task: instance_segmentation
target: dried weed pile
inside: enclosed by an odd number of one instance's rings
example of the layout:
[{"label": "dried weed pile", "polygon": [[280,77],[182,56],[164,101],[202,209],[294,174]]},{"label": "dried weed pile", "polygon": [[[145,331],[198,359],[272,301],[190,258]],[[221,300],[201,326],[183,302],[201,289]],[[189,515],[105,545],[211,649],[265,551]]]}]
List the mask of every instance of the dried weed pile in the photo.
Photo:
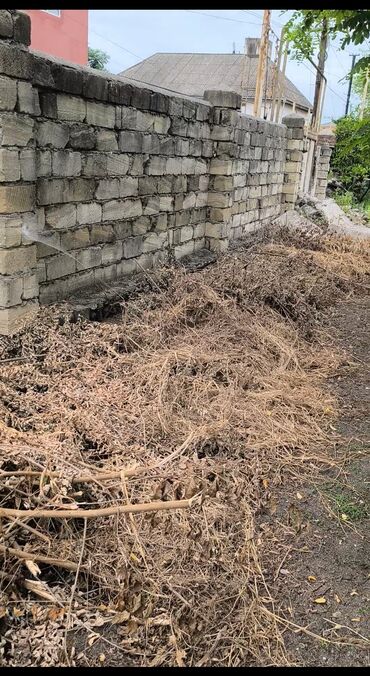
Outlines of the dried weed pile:
[{"label": "dried weed pile", "polygon": [[[124,304],[121,322],[111,323],[71,322],[61,306],[41,310],[35,323],[17,337],[1,340],[0,418],[1,460],[0,488],[1,540],[1,658],[3,665],[108,664],[165,665],[289,665],[281,631],[285,622],[279,618],[266,581],[271,564],[263,532],[256,532],[253,518],[267,506],[274,485],[303,472],[316,473],[324,463],[332,463],[333,436],[328,426],[335,417],[335,403],[325,387],[325,378],[332,373],[341,357],[318,328],[322,310],[349,293],[367,292],[370,246],[338,238],[313,240],[280,232],[275,238],[255,238],[251,246],[238,247],[205,270],[192,274],[170,268],[151,275],[153,291]],[[158,501],[162,507],[182,507],[133,514],[118,513]],[[91,510],[106,508],[111,516],[99,516]]]}]

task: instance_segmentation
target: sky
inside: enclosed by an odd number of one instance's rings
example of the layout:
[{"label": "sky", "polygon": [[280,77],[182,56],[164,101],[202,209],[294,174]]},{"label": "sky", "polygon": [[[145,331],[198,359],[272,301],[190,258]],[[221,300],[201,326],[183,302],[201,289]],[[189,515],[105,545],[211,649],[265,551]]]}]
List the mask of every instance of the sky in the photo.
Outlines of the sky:
[{"label": "sky", "polygon": [[[244,37],[261,37],[261,31],[263,10],[89,10],[89,46],[103,50],[111,56],[106,68],[115,75],[157,52],[177,52],[232,53],[234,44],[236,52],[244,53]],[[350,70],[352,59],[351,54],[360,54],[361,48],[351,45],[343,51],[338,48],[338,41],[332,41],[329,45],[325,68],[328,84],[324,106],[322,124],[344,115],[348,85],[348,80],[341,81]],[[289,59],[286,72],[288,77],[309,100],[313,101],[315,81],[315,70],[309,62],[298,63]],[[280,37],[281,26],[292,16],[292,11],[272,10],[271,17],[271,28]],[[351,107],[357,105],[359,101],[352,89]]]}]

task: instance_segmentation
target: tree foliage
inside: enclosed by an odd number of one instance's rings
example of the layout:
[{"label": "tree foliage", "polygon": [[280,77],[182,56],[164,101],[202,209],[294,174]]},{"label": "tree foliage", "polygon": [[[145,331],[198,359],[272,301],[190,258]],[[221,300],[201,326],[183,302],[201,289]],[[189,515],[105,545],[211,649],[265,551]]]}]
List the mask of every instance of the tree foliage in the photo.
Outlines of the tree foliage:
[{"label": "tree foliage", "polygon": [[357,200],[361,200],[370,181],[370,115],[368,114],[361,120],[353,114],[336,121],[336,143],[331,160],[331,166],[338,179],[339,178],[345,189],[351,191]]},{"label": "tree foliage", "polygon": [[[370,78],[370,67],[367,69],[365,68],[355,73],[353,79],[353,88],[355,92],[361,99],[364,91],[366,79],[368,75]],[[365,101],[365,108],[370,115],[370,81],[368,84],[367,93]],[[366,55],[370,62],[370,53]]]},{"label": "tree foliage", "polygon": [[[370,38],[370,10],[327,10],[296,10],[291,18],[286,24],[287,36],[291,46],[289,52],[297,61],[308,57],[312,58],[319,46],[321,32],[324,18],[327,22],[329,38],[339,38],[339,49],[344,50],[349,44],[360,45]],[[370,65],[370,55],[361,57],[355,66],[354,72],[360,72]]]},{"label": "tree foliage", "polygon": [[105,67],[108,62],[110,57],[107,53],[102,50],[89,47],[88,50],[88,62],[90,67],[96,69],[101,70],[105,70]]}]

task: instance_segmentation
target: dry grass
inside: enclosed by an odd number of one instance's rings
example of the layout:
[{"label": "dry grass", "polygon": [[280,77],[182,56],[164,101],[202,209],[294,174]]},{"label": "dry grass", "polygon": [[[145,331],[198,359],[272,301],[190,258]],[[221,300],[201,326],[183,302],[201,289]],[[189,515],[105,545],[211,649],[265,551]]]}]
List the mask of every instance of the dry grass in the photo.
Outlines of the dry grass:
[{"label": "dry grass", "polygon": [[[0,507],[23,509],[77,507],[88,509],[155,500],[176,500],[198,496],[192,509],[96,519],[29,520],[25,531],[20,520],[3,519],[2,544],[41,556],[52,556],[75,563],[77,574],[40,562],[39,585],[17,557],[2,554],[3,631],[2,648],[4,665],[91,663],[104,653],[106,662],[142,665],[283,665],[292,663],[283,643],[282,627],[265,578],[272,566],[263,532],[255,530],[255,516],[268,507],[273,486],[305,473],[315,475],[323,465],[335,462],[333,435],[328,426],[336,416],[336,405],[324,382],[343,358],[320,329],[321,312],[349,294],[367,292],[370,254],[369,245],[338,238],[314,240],[281,232],[232,251],[208,269],[192,274],[170,268],[151,276],[153,291],[125,304],[121,322],[100,324],[85,322],[70,323],[62,307],[43,308],[34,324],[15,339],[2,339],[0,398],[2,470],[32,469],[45,473],[37,480],[24,476],[2,477]],[[73,476],[136,466],[154,468],[139,476],[72,484]],[[284,554],[276,541],[269,550],[281,559]],[[60,470],[64,479],[47,476],[50,470]]]}]

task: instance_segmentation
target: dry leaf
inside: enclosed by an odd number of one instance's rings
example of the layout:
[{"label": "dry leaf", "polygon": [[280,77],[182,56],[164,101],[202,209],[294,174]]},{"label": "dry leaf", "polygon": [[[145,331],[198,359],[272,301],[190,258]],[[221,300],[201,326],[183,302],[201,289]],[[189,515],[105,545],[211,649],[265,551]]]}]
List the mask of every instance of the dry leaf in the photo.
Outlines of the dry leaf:
[{"label": "dry leaf", "polygon": [[6,617],[7,611],[7,610],[5,606],[0,606],[0,618],[4,617],[5,615]]},{"label": "dry leaf", "polygon": [[185,667],[185,662],[184,664],[183,658],[186,657],[186,652],[183,650],[176,649],[176,661],[178,666],[181,667]]},{"label": "dry leaf", "polygon": [[348,516],[344,513],[341,514],[341,518],[343,521],[347,521],[348,520]]},{"label": "dry leaf", "polygon": [[98,634],[93,634],[88,640],[88,645],[91,646],[100,638],[100,635]]},{"label": "dry leaf", "polygon": [[19,609],[15,607],[13,609],[13,616],[16,617],[20,617],[24,615],[24,611],[23,609]]},{"label": "dry leaf", "polygon": [[359,617],[355,617],[357,618],[351,618],[351,621],[354,622],[360,622],[361,620],[361,618]]},{"label": "dry leaf", "polygon": [[128,611],[124,611],[119,613],[118,613],[110,620],[111,624],[121,624],[127,621],[130,617],[130,613]]},{"label": "dry leaf", "polygon": [[28,569],[31,573],[33,575],[36,577],[40,574],[41,574],[41,570],[35,561],[30,560],[26,560],[25,563]]},{"label": "dry leaf", "polygon": [[56,599],[52,593],[51,593],[46,584],[40,581],[32,580],[25,579],[23,583],[26,589],[32,592],[41,598],[49,601],[56,602]]},{"label": "dry leaf", "polygon": [[64,608],[54,607],[48,611],[48,617],[50,621],[54,621],[64,616],[65,610]]},{"label": "dry leaf", "polygon": [[302,500],[303,498],[302,494],[298,492],[296,493],[297,499]]},{"label": "dry leaf", "polygon": [[309,575],[307,578],[308,581],[310,582],[314,582],[318,579],[313,575]]},{"label": "dry leaf", "polygon": [[319,604],[326,604],[326,602],[327,602],[325,597],[319,597],[314,600],[314,603]]},{"label": "dry leaf", "polygon": [[265,489],[267,489],[269,484],[269,480],[267,479],[263,479],[262,482]]},{"label": "dry leaf", "polygon": [[141,562],[139,558],[132,552],[130,554],[130,559],[134,561],[135,563],[139,563]]},{"label": "dry leaf", "polygon": [[99,660],[102,664],[104,662],[106,658],[105,659],[105,654],[101,653],[99,656]]},{"label": "dry leaf", "polygon": [[337,603],[341,603],[341,601],[340,597],[336,594],[334,596],[335,600]]}]

